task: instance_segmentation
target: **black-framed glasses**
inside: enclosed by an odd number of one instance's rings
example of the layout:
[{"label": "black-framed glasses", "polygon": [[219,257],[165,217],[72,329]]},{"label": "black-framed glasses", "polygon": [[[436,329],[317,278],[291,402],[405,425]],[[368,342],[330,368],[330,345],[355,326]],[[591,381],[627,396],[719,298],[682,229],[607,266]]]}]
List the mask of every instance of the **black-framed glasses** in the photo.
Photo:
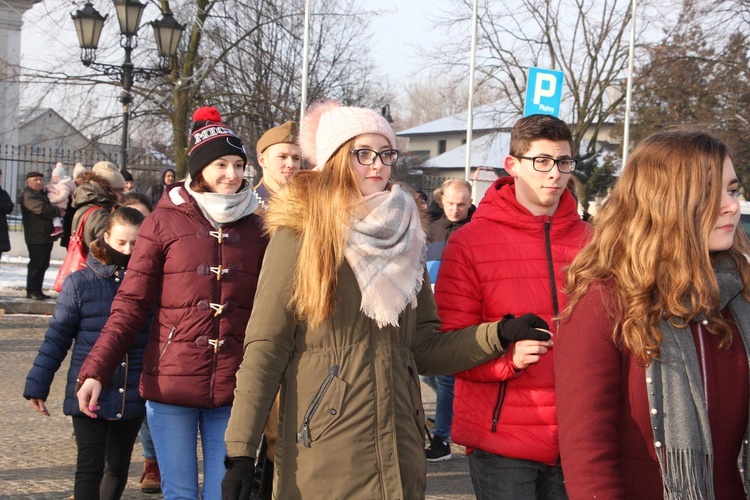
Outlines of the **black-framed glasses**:
[{"label": "black-framed glasses", "polygon": [[392,166],[396,164],[399,156],[399,151],[395,149],[386,149],[379,152],[366,148],[362,148],[360,149],[353,149],[350,153],[356,156],[359,163],[364,166],[370,166],[374,164],[377,157],[379,157],[384,166]]},{"label": "black-framed glasses", "polygon": [[550,157],[542,156],[529,157],[523,156],[514,156],[519,159],[531,160],[533,169],[539,172],[550,172],[556,164],[560,173],[572,173],[575,169],[578,160],[571,158],[563,158],[555,159]]}]

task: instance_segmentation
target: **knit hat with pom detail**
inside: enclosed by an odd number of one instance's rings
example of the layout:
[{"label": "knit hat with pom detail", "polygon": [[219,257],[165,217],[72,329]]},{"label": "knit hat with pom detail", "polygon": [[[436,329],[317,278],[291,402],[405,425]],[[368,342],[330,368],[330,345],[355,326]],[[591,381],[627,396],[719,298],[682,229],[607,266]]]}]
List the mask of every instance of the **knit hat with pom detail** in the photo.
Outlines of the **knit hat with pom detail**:
[{"label": "knit hat with pom detail", "polygon": [[308,162],[314,164],[316,170],[321,170],[325,164],[343,144],[357,136],[370,133],[384,136],[389,141],[391,148],[395,147],[396,142],[394,132],[384,117],[371,109],[355,107],[342,107],[338,101],[325,101],[314,105],[310,107],[301,121],[299,141],[302,153]]},{"label": "knit hat with pom detail", "polygon": [[220,114],[215,107],[201,107],[196,110],[193,116],[193,125],[188,146],[188,171],[191,178],[195,178],[200,171],[213,161],[223,156],[232,155],[240,156],[246,165],[247,157],[243,142],[234,132],[223,123]]}]

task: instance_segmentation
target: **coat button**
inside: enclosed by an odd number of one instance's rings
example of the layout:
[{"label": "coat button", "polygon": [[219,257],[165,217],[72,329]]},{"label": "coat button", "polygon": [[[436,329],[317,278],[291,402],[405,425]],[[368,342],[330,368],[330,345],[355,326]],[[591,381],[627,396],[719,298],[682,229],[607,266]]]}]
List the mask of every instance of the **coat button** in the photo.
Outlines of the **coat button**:
[{"label": "coat button", "polygon": [[117,413],[116,416],[117,418],[121,418],[122,416],[122,414],[121,413]]},{"label": "coat button", "polygon": [[661,448],[662,444],[660,441],[655,441],[654,446],[657,448]]},{"label": "coat button", "polygon": [[123,367],[125,367],[126,366],[126,362],[122,362],[121,365]]},{"label": "coat button", "polygon": [[702,320],[701,322],[704,326],[707,325],[708,325],[709,321],[706,319]]},{"label": "coat button", "polygon": [[125,392],[125,389],[123,388],[119,388],[118,390],[121,394]]},{"label": "coat button", "polygon": [[650,411],[650,412],[652,415],[656,415],[658,412],[658,410],[654,408],[653,407]]},{"label": "coat button", "polygon": [[647,377],[646,380],[646,382],[650,384],[651,383],[653,383],[653,379],[651,377]]},{"label": "coat button", "polygon": [[120,282],[120,278],[115,278],[115,282]]},{"label": "coat button", "polygon": [[332,415],[336,415],[337,414],[337,410],[333,408],[331,408],[329,413]]}]

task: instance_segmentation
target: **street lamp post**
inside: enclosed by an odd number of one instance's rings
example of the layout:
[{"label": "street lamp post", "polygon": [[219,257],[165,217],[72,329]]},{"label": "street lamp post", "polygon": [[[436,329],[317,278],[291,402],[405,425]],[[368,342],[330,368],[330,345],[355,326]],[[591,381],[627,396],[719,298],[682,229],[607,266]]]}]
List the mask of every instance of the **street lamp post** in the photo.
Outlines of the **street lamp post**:
[{"label": "street lamp post", "polygon": [[120,81],[122,90],[119,99],[123,106],[122,135],[120,157],[120,171],[126,171],[128,159],[128,132],[130,109],[132,101],[131,90],[135,77],[146,79],[167,74],[171,71],[173,58],[175,57],[182,32],[185,27],[177,22],[169,11],[162,14],[162,18],[149,24],[153,27],[160,60],[159,68],[139,68],[134,66],[131,59],[132,50],[137,46],[137,36],[143,12],[146,6],[137,0],[113,0],[119,22],[121,35],[120,44],[125,50],[124,62],[119,66],[95,62],[95,54],[104,23],[108,16],[102,16],[93,6],[90,0],[83,7],[71,16],[75,24],[81,50],[81,61],[86,67],[90,67]]}]

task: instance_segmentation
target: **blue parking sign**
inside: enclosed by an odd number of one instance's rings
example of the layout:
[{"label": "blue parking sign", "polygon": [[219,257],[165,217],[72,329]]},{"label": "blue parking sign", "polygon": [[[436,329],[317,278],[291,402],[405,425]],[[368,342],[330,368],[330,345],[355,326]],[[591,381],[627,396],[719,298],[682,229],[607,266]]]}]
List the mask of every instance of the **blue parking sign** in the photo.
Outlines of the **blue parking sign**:
[{"label": "blue parking sign", "polygon": [[559,118],[564,76],[562,71],[553,70],[531,67],[529,69],[524,111],[523,116],[528,116],[534,114],[548,114]]}]

